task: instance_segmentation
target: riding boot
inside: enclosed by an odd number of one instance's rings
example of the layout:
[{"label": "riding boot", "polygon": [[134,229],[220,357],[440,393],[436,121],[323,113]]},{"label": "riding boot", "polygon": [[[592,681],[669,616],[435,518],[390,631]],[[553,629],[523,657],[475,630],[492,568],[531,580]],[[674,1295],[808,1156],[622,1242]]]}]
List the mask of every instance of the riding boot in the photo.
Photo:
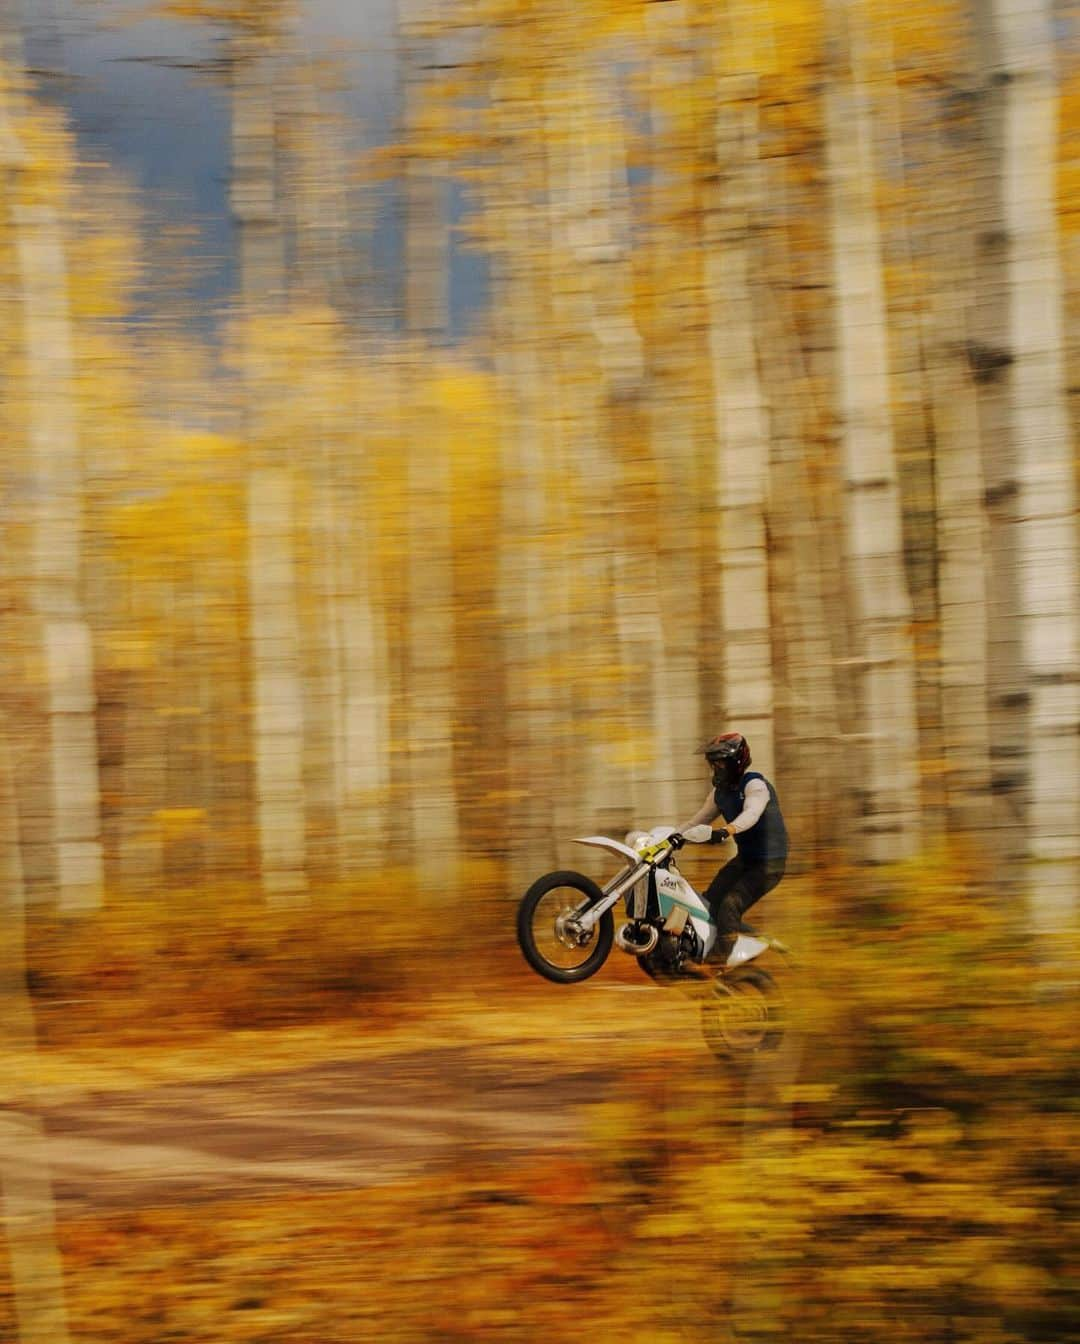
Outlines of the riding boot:
[{"label": "riding boot", "polygon": [[712,967],[723,967],[726,963],[734,945],[737,935],[736,933],[726,933],[722,932],[717,935],[715,943],[706,958],[706,964]]}]

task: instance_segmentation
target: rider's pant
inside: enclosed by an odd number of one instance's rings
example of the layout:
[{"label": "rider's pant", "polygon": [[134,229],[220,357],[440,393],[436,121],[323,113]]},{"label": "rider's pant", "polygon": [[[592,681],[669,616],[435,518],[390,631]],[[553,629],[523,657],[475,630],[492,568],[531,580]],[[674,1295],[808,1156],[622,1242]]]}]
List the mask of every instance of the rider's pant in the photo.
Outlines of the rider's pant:
[{"label": "rider's pant", "polygon": [[738,931],[743,913],[777,885],[784,875],[785,860],[769,860],[764,863],[748,863],[741,855],[737,856],[717,872],[703,896],[712,911],[720,936],[733,935]]}]

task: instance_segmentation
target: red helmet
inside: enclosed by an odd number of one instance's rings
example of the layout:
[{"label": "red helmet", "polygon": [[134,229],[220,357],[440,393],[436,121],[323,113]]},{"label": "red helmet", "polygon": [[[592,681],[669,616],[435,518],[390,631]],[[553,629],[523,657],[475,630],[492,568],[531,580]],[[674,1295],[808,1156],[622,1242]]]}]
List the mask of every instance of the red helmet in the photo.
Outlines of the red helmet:
[{"label": "red helmet", "polygon": [[751,755],[748,742],[741,734],[733,732],[716,736],[704,744],[700,750],[712,768],[714,784],[718,786],[723,784],[732,785],[738,781],[751,763]]}]

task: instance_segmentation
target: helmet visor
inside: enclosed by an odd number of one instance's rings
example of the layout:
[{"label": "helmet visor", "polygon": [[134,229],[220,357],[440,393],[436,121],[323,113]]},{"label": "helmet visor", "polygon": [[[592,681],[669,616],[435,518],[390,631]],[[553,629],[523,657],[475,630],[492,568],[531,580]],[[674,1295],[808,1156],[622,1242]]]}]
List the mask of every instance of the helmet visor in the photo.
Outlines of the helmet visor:
[{"label": "helmet visor", "polygon": [[742,746],[742,742],[737,741],[733,742],[711,745],[705,751],[705,758],[709,764],[730,762],[736,760],[739,756]]}]

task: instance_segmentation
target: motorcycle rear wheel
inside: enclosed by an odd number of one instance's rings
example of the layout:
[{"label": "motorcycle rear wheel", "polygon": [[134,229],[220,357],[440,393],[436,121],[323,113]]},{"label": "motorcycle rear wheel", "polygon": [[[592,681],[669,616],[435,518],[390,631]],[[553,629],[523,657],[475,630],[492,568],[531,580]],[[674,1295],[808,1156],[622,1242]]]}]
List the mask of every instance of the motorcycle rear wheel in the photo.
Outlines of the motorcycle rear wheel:
[{"label": "motorcycle rear wheel", "polygon": [[779,1044],[784,1032],[783,997],[773,978],[761,968],[740,968],[716,978],[712,993],[703,1001],[701,1008],[701,1030],[707,1046],[718,1059],[730,1060],[773,1048]]},{"label": "motorcycle rear wheel", "polygon": [[534,971],[550,981],[563,984],[580,982],[594,975],[608,958],[613,944],[614,921],[611,909],[604,913],[589,932],[582,934],[574,933],[571,916],[579,915],[602,899],[603,893],[597,884],[583,874],[565,870],[547,874],[533,883],[521,900],[517,916],[517,939],[523,955]]}]

